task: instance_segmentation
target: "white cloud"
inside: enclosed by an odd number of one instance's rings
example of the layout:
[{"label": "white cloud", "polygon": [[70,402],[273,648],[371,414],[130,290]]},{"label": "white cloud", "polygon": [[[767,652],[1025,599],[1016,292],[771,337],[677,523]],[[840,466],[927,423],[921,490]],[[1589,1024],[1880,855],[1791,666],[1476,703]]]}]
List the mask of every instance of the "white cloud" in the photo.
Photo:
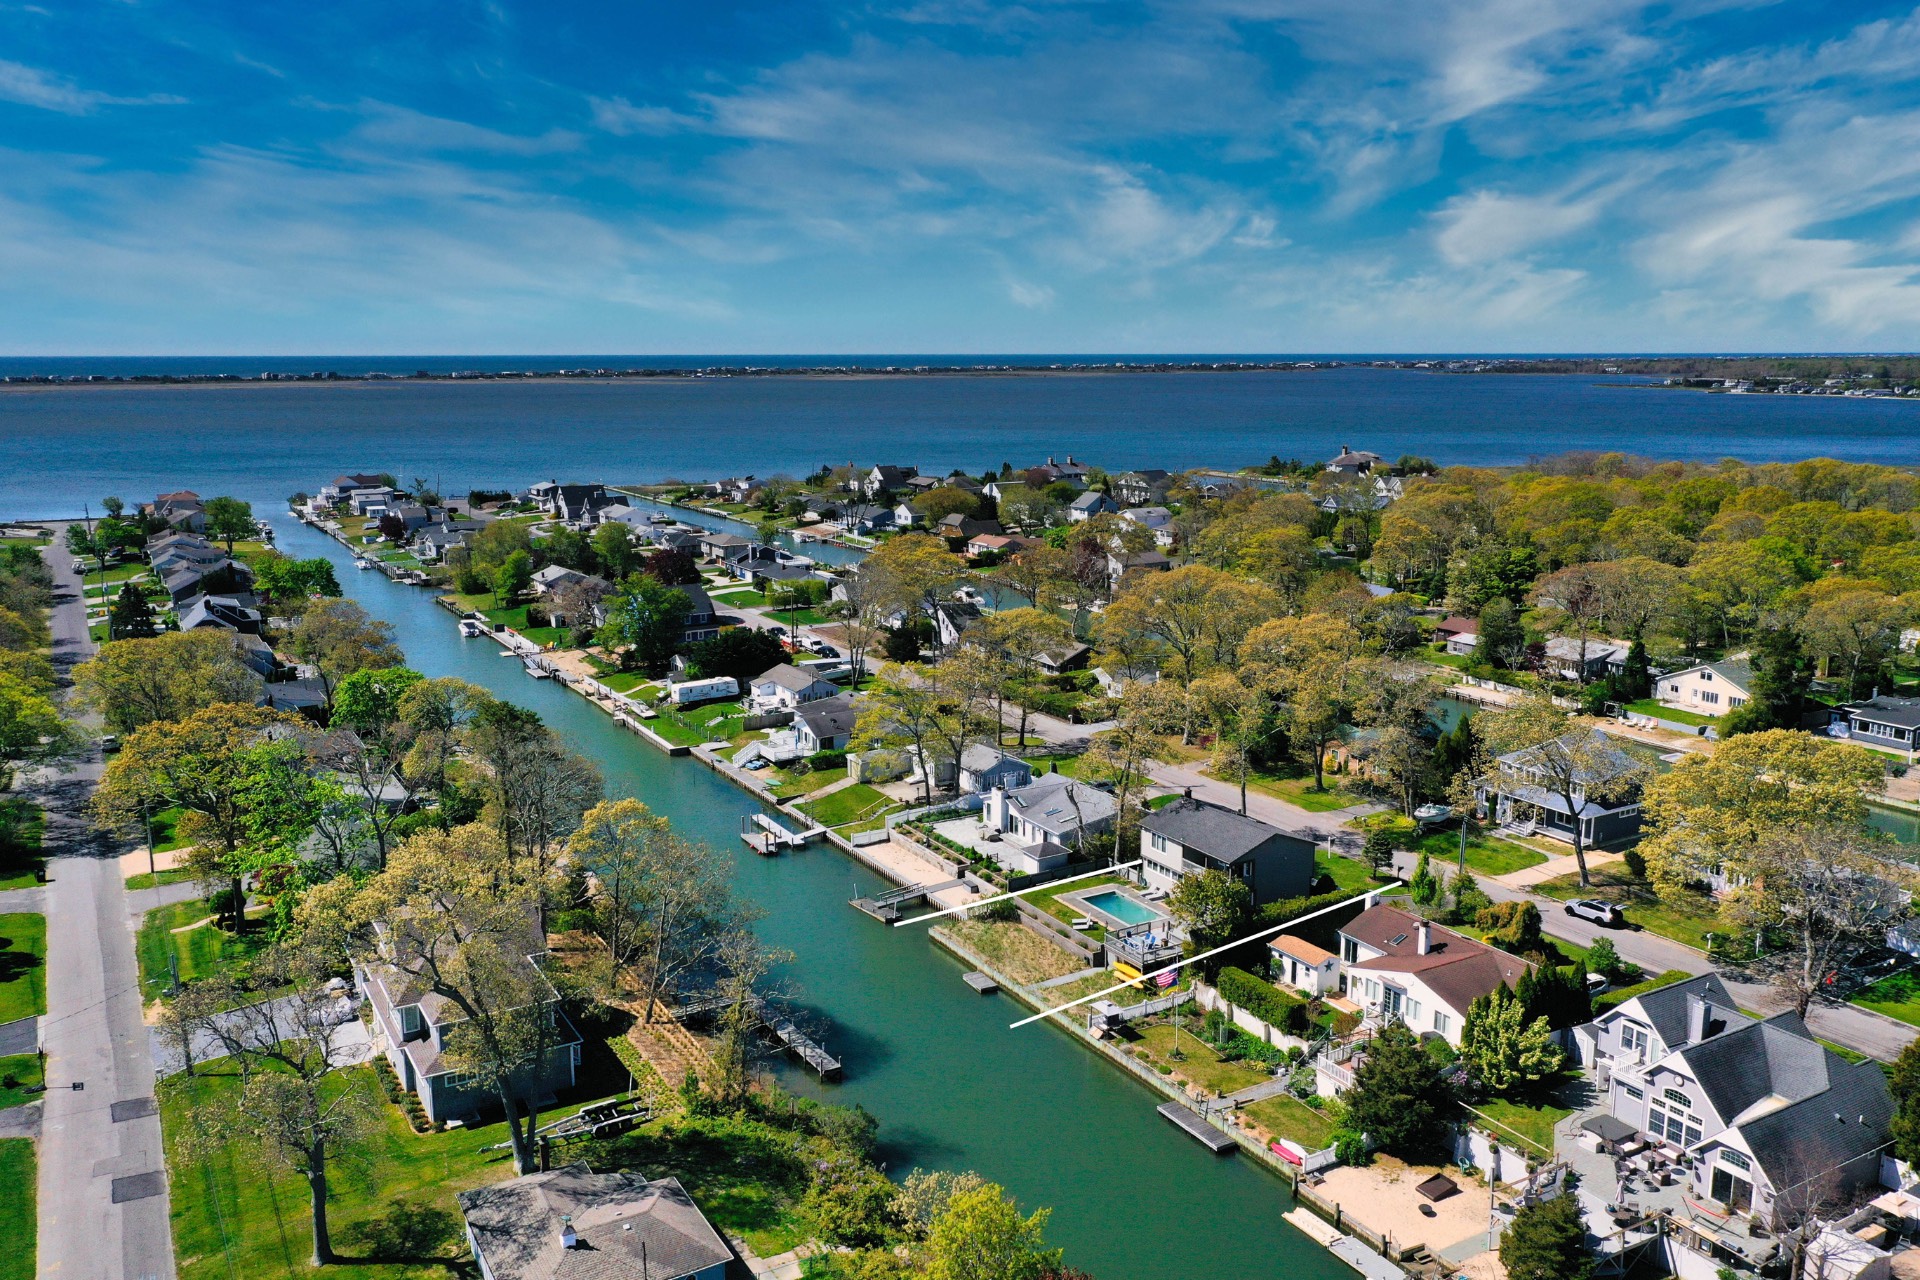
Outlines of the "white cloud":
[{"label": "white cloud", "polygon": [[157,94],[140,97],[122,97],[78,87],[66,79],[41,69],[8,60],[0,60],[0,100],[71,115],[85,115],[104,105],[168,105],[184,103],[185,99],[177,96]]},{"label": "white cloud", "polygon": [[1596,196],[1562,202],[1552,197],[1529,197],[1482,190],[1447,201],[1434,216],[1440,228],[1434,240],[1442,255],[1454,265],[1475,265],[1524,254],[1538,246],[1555,241],[1592,226],[1601,214],[1602,199]]}]

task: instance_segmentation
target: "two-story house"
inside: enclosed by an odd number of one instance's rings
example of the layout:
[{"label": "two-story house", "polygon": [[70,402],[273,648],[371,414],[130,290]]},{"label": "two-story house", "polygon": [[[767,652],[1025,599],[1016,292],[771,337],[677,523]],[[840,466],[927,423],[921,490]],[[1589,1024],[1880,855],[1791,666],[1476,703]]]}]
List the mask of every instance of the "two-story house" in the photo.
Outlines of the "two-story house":
[{"label": "two-story house", "polygon": [[[455,1070],[448,1062],[449,1040],[457,1040],[465,1017],[456,1003],[437,993],[419,968],[397,958],[406,952],[394,930],[407,929],[406,921],[375,924],[376,955],[372,959],[354,962],[355,982],[368,999],[374,1014],[374,1048],[385,1055],[404,1089],[417,1095],[429,1119],[437,1121],[499,1109],[498,1093],[487,1080]],[[546,951],[533,918],[529,916],[523,951],[514,961],[530,970],[554,1033],[544,1062],[529,1069],[522,1087],[548,1094],[573,1086],[583,1040],[562,1010],[560,999],[539,969]]]},{"label": "two-story house", "polygon": [[877,499],[881,494],[895,492],[903,488],[907,481],[918,474],[916,467],[908,465],[875,465],[861,483],[861,490],[869,500]]},{"label": "two-story house", "polygon": [[964,748],[959,760],[959,789],[964,794],[985,794],[998,787],[1011,791],[1028,785],[1033,779],[1032,767],[1023,759],[982,743],[975,743]]},{"label": "two-story house", "polygon": [[1248,886],[1256,905],[1309,894],[1315,876],[1314,843],[1223,807],[1187,795],[1141,818],[1141,850],[1143,878],[1148,888],[1172,891],[1186,876],[1215,869]]},{"label": "two-story house", "polygon": [[1135,507],[1163,502],[1174,481],[1171,473],[1163,469],[1148,468],[1122,473],[1111,478],[1110,487],[1116,499],[1126,506]]},{"label": "two-story house", "polygon": [[[1597,730],[1576,730],[1560,738],[1498,757],[1490,775],[1475,785],[1480,808],[1499,825],[1572,843],[1577,824],[1582,847],[1617,846],[1638,839],[1642,820],[1640,787],[1634,780],[1640,766]],[[1562,775],[1572,775],[1572,809],[1559,787]]]},{"label": "two-story house", "polygon": [[1468,1011],[1474,1000],[1502,986],[1517,987],[1522,976],[1534,967],[1532,962],[1431,923],[1397,907],[1383,904],[1369,908],[1339,930],[1340,986],[1345,995],[1378,1020],[1398,1020],[1417,1033],[1434,1033],[1458,1048]]},{"label": "two-story house", "polygon": [[808,702],[795,709],[793,728],[796,744],[803,754],[810,755],[820,752],[844,751],[849,744],[857,723],[859,711],[852,694],[839,693],[834,696]]},{"label": "two-story house", "polygon": [[1079,846],[1085,836],[1111,829],[1118,810],[1113,797],[1103,790],[1059,774],[1049,774],[1012,789],[998,785],[985,794],[981,824],[1020,845],[1037,846],[1046,842],[1066,851]]},{"label": "two-story house", "polygon": [[1752,1212],[1764,1219],[1795,1219],[1817,1206],[1824,1211],[1877,1182],[1893,1109],[1883,1068],[1871,1061],[1852,1064],[1819,1043],[1791,1010],[1759,1021],[1740,1012],[1718,975],[1707,974],[1645,992],[1606,1012],[1576,1034],[1611,1114],[1655,1144],[1688,1157],[1693,1194],[1730,1212]]},{"label": "two-story house", "polygon": [[1660,676],[1655,685],[1655,699],[1662,706],[1704,716],[1719,716],[1745,703],[1751,697],[1752,681],[1751,666],[1746,656],[1742,655],[1716,662],[1702,663]]},{"label": "two-story house", "polygon": [[1119,509],[1112,499],[1105,494],[1097,491],[1090,491],[1080,495],[1068,506],[1067,513],[1070,522],[1081,522],[1098,515],[1114,513]]}]

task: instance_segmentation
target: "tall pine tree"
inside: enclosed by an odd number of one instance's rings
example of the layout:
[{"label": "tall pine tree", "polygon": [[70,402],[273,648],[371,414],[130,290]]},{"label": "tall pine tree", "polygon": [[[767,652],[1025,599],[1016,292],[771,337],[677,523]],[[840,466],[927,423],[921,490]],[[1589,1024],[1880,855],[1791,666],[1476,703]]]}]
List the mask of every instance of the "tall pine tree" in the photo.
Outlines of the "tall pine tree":
[{"label": "tall pine tree", "polygon": [[116,640],[143,638],[151,638],[159,634],[160,629],[150,605],[141,589],[136,583],[129,581],[123,585],[117,595],[109,616],[109,639]]}]

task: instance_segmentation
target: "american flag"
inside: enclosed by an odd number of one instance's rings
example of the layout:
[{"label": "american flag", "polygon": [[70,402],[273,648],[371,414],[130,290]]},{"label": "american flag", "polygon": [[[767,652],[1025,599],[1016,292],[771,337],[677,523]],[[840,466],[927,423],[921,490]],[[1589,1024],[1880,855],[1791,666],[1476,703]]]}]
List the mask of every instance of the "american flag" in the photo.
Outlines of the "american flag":
[{"label": "american flag", "polygon": [[1156,986],[1160,988],[1167,988],[1175,985],[1178,979],[1174,972],[1168,971],[1155,976],[1154,981]]}]

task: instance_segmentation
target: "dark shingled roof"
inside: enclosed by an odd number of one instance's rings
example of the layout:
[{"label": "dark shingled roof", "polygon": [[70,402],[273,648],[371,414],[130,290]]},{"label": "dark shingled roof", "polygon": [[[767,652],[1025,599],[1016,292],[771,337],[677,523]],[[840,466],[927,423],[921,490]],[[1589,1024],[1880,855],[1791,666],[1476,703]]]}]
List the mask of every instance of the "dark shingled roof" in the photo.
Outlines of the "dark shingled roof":
[{"label": "dark shingled roof", "polygon": [[1700,975],[1651,990],[1622,1003],[1621,1008],[1629,1004],[1636,1005],[1658,1035],[1663,1045],[1671,1049],[1686,1043],[1688,1038],[1688,996],[1697,995],[1723,1010],[1736,1008],[1735,1000],[1716,973]]},{"label": "dark shingled roof", "polygon": [[[622,1172],[594,1174],[584,1162],[461,1193],[459,1200],[477,1248],[494,1280],[675,1280],[732,1260],[733,1253],[675,1178],[650,1181],[637,1174]],[[576,1233],[578,1248],[563,1246],[563,1217]]]},{"label": "dark shingled roof", "polygon": [[854,706],[850,695],[845,693],[803,704],[795,711],[795,717],[806,724],[817,739],[826,740],[852,731],[858,717],[858,710]]},{"label": "dark shingled roof", "polygon": [[1285,834],[1278,829],[1223,807],[1189,797],[1182,797],[1143,818],[1141,827],[1223,862],[1232,863],[1246,856],[1273,836]]},{"label": "dark shingled roof", "polygon": [[1431,927],[1430,951],[1423,956],[1418,949],[1419,917],[1385,904],[1372,907],[1341,928],[1340,932],[1386,954],[1348,967],[1365,971],[1415,974],[1438,997],[1463,1014],[1475,998],[1491,993],[1498,985],[1516,987],[1522,975],[1534,967],[1531,962],[1436,925]]}]

